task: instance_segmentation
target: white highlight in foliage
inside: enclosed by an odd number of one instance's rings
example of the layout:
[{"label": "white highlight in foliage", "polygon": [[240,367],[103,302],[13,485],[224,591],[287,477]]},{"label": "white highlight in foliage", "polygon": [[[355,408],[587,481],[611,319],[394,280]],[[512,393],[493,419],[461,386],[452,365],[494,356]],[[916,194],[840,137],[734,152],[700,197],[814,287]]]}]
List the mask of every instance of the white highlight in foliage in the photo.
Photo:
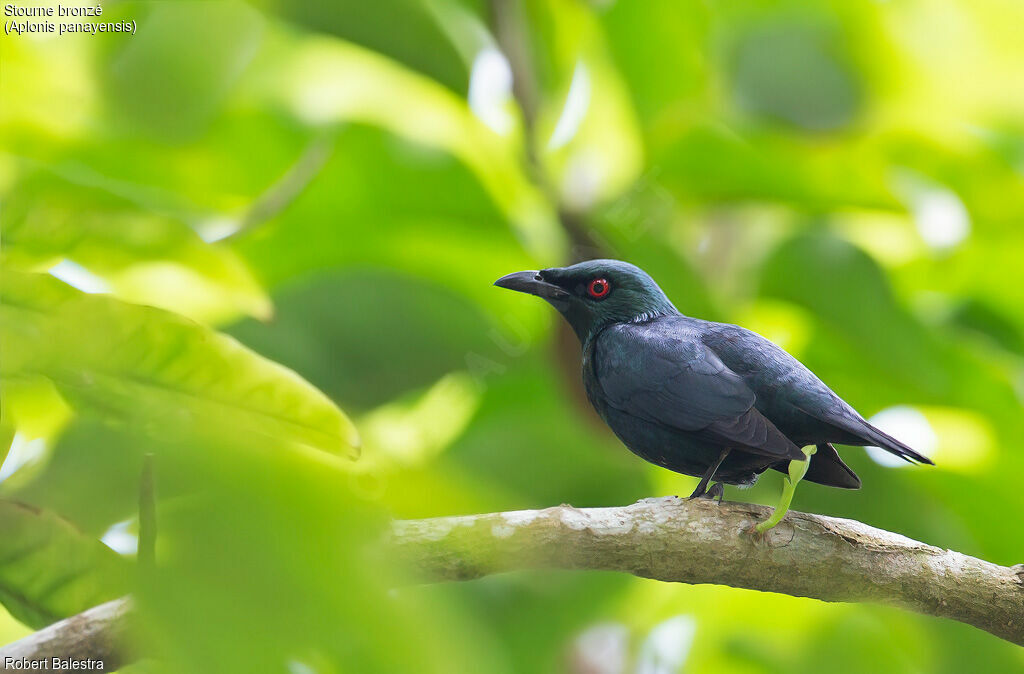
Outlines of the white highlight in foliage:
[{"label": "white highlight in foliage", "polygon": [[225,216],[212,218],[199,223],[194,227],[195,231],[204,242],[211,243],[222,240],[238,232],[241,228],[241,221],[235,218]]},{"label": "white highlight in foliage", "polygon": [[41,461],[47,452],[47,444],[44,438],[38,438],[31,440],[26,439],[21,433],[16,433],[13,439],[8,453],[0,469],[0,483],[5,481],[25,466]]},{"label": "white highlight in foliage", "polygon": [[[938,438],[929,421],[919,410],[906,406],[895,406],[881,411],[869,419],[870,423],[924,455],[929,456],[933,454],[938,444]],[[880,448],[868,446],[866,449],[870,457],[878,464],[889,467],[904,467],[911,464],[898,457]]]},{"label": "white highlight in foliage", "polygon": [[674,674],[680,671],[688,656],[696,633],[696,622],[692,616],[680,615],[668,619],[657,625],[651,630],[641,647],[636,670],[637,674]]},{"label": "white highlight in foliage", "polygon": [[309,664],[296,659],[292,659],[287,662],[288,674],[317,674],[317,670]]},{"label": "white highlight in foliage", "polygon": [[511,131],[514,121],[509,109],[512,93],[513,75],[508,61],[498,49],[488,46],[480,51],[475,58],[471,69],[468,94],[468,102],[473,114],[489,128],[503,136]]},{"label": "white highlight in foliage", "polygon": [[137,553],[138,545],[138,536],[129,530],[133,523],[133,520],[125,520],[111,526],[102,536],[101,540],[105,545],[121,555],[133,555]]},{"label": "white highlight in foliage", "polygon": [[918,231],[928,246],[937,250],[946,250],[955,247],[966,239],[970,231],[970,219],[966,208],[960,198],[952,191],[944,188],[930,187],[918,191],[912,196],[911,208]]},{"label": "white highlight in foliage", "polygon": [[607,168],[601,155],[594,147],[588,146],[575,151],[567,162],[564,173],[562,191],[566,204],[576,210],[585,210],[591,208],[596,202],[600,196],[602,187],[606,184],[608,176]]},{"label": "white highlight in foliage", "polygon": [[74,262],[67,260],[63,260],[48,271],[50,275],[74,287],[83,292],[93,294],[102,294],[110,292],[110,288],[106,281]]},{"label": "white highlight in foliage", "polygon": [[591,674],[624,674],[627,670],[627,660],[629,652],[629,630],[624,624],[610,622],[593,625],[577,636],[573,643],[572,652],[573,671]]},{"label": "white highlight in foliage", "polygon": [[548,150],[556,150],[566,145],[575,136],[586,116],[591,101],[591,86],[589,70],[584,62],[580,59],[575,67],[565,105],[547,145]]}]

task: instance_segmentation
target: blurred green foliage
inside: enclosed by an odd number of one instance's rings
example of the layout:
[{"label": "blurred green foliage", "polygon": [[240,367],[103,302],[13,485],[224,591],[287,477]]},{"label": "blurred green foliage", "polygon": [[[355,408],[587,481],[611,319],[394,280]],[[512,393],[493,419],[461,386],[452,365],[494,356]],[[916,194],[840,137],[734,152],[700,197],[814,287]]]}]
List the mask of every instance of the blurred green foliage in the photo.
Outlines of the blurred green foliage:
[{"label": "blurred green foliage", "polygon": [[[934,469],[897,469],[876,463],[860,448],[843,452],[865,483],[855,494],[803,485],[795,507],[859,520],[1006,565],[1024,561],[1024,497],[1012,478],[1024,472],[1024,122],[1022,8],[999,0],[901,0],[885,3],[762,1],[403,0],[372,3],[262,2],[110,2],[102,18],[138,20],[138,35],[4,37],[0,42],[0,223],[2,230],[0,511],[0,642],[133,589],[153,657],[127,670],[199,672],[614,672],[1008,671],[1024,667],[1022,651],[969,627],[873,606],[837,605],[717,587],[675,586],[601,573],[521,573],[463,584],[389,590],[400,571],[366,552],[391,517],[416,517],[554,505],[607,506],[690,489],[694,481],[647,465],[624,450],[591,413],[579,389],[576,345],[545,305],[490,287],[504,273],[597,255],[624,258],[649,270],[685,314],[744,324],[790,349],[865,414],[895,413],[937,461]],[[137,577],[130,562],[143,454],[155,454],[159,531],[156,572]],[[770,476],[737,498],[772,504],[779,480]],[[364,456],[350,463],[356,428]]]}]

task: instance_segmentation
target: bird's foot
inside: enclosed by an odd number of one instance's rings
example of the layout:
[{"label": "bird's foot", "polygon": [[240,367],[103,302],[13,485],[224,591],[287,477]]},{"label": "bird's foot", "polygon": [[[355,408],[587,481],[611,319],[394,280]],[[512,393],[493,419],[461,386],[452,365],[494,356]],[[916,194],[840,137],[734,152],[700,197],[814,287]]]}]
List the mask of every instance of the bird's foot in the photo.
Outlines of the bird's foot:
[{"label": "bird's foot", "polygon": [[717,500],[720,504],[724,496],[724,486],[720,481],[708,488],[700,483],[691,495],[686,500],[703,499]]},{"label": "bird's foot", "polygon": [[717,500],[718,504],[721,504],[724,498],[724,484],[720,482],[716,483],[706,492],[705,497],[713,500]]}]

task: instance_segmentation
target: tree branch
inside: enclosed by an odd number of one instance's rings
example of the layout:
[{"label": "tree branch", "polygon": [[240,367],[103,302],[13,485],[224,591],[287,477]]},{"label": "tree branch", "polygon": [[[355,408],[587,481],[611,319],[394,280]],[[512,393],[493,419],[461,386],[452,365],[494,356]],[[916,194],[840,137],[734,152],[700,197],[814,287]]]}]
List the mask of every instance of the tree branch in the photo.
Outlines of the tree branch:
[{"label": "tree branch", "polygon": [[0,671],[25,671],[33,668],[31,663],[38,662],[46,663],[43,670],[58,669],[51,666],[54,658],[83,662],[103,662],[102,671],[112,671],[132,661],[131,651],[125,648],[130,602],[127,598],[120,598],[92,608],[84,612],[48,626],[20,640],[0,648]]},{"label": "tree branch", "polygon": [[1024,645],[1024,565],[1005,567],[926,544],[855,521],[793,512],[761,540],[747,532],[770,513],[769,508],[749,504],[690,501],[672,498],[645,500],[626,507],[579,509],[564,505],[550,509],[396,522],[389,544],[425,580],[463,580],[526,568],[553,568],[619,571],[657,580],[698,584],[710,583],[838,602],[878,602],[969,624],[1019,645]]},{"label": "tree branch", "polygon": [[[617,571],[662,581],[718,584],[838,602],[878,602],[965,623],[1024,646],[1024,565],[1005,567],[917,541],[852,520],[792,512],[762,539],[749,533],[754,523],[767,517],[770,509],[754,505],[671,498],[646,500],[624,507],[578,509],[565,505],[547,509],[416,520],[396,521],[383,546],[389,556],[397,556],[424,582],[469,580],[496,573],[543,568]],[[127,599],[103,604],[0,649],[0,666],[7,657],[32,659],[63,657],[103,659],[107,671],[130,660],[120,645],[129,620]]]}]

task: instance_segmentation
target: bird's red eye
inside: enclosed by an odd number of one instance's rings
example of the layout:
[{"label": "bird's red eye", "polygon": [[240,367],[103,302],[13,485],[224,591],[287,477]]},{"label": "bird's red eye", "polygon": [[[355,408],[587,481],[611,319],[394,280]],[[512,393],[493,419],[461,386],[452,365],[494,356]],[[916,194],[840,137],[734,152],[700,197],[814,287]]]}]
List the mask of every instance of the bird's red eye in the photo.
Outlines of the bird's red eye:
[{"label": "bird's red eye", "polygon": [[590,281],[587,288],[589,295],[593,298],[598,299],[602,299],[608,295],[611,289],[608,281],[603,278],[595,278]]}]

